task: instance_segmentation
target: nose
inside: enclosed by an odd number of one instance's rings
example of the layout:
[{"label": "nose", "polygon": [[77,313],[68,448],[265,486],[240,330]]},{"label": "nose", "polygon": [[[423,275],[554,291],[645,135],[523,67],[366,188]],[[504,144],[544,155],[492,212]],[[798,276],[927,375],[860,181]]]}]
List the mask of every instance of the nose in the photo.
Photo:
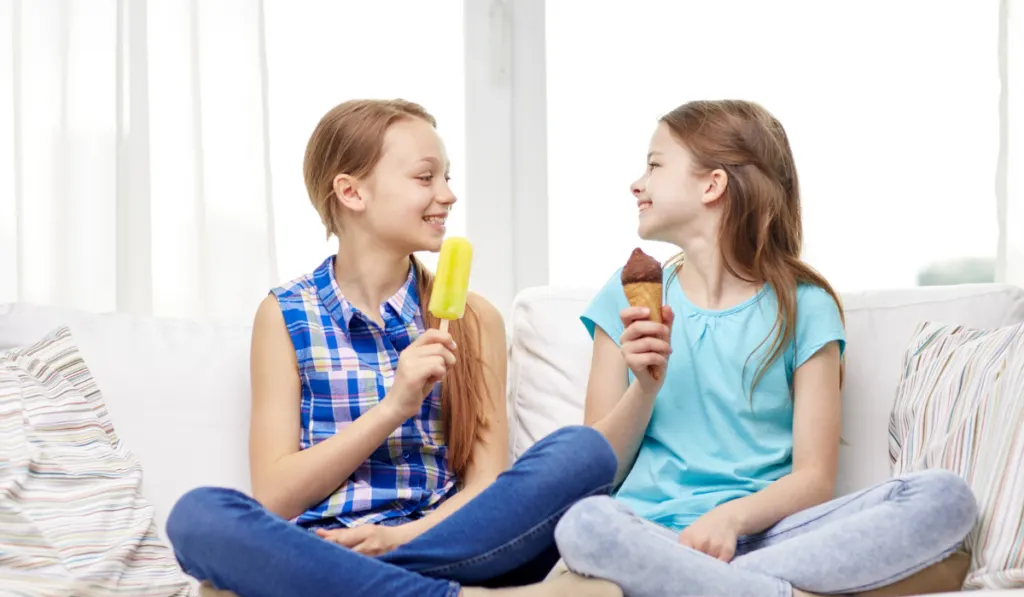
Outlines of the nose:
[{"label": "nose", "polygon": [[643,179],[642,178],[635,181],[630,185],[630,189],[633,195],[638,198],[640,197],[644,189],[642,183]]},{"label": "nose", "polygon": [[449,208],[457,201],[457,199],[448,183],[443,182],[435,198],[436,202],[441,205],[445,206]]}]

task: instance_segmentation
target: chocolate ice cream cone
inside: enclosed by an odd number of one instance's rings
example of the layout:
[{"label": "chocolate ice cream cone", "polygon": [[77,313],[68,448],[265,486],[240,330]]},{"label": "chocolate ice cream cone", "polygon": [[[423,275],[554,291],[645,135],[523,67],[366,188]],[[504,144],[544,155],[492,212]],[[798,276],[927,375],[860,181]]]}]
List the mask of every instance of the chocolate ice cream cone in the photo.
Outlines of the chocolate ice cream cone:
[{"label": "chocolate ice cream cone", "polygon": [[[661,265],[653,258],[645,254],[641,249],[637,248],[632,253],[622,271],[621,280],[629,304],[634,307],[645,307],[649,309],[649,321],[662,322],[663,271]],[[649,370],[654,379],[660,379],[660,372],[652,365]]]}]

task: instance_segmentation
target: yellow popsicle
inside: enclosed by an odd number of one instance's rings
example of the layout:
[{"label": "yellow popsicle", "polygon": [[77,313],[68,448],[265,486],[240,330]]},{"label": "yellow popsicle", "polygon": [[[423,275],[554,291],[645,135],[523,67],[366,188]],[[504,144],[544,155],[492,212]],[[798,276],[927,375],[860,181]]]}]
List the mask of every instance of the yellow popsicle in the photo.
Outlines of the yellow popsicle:
[{"label": "yellow popsicle", "polygon": [[443,242],[439,257],[432,293],[428,307],[429,312],[441,320],[440,329],[446,333],[449,321],[463,317],[467,300],[473,252],[472,244],[466,239],[461,237],[448,237]]}]

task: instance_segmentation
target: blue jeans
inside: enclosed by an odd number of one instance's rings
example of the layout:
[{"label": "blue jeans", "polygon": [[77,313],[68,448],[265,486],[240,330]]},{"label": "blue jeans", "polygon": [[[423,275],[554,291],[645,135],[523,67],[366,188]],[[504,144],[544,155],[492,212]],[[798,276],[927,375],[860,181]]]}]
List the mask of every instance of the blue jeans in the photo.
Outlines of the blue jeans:
[{"label": "blue jeans", "polygon": [[184,495],[173,508],[167,521],[167,533],[181,567],[191,576],[246,597],[321,597],[385,595],[393,597],[449,597],[458,595],[462,584],[525,583],[542,578],[558,559],[553,536],[556,524],[567,509],[578,500],[610,491],[617,465],[616,455],[603,436],[589,427],[563,427],[537,442],[489,487],[443,521],[410,542],[376,558],[362,555],[330,542],[264,509],[253,499],[232,489],[198,488]]},{"label": "blue jeans", "polygon": [[977,520],[978,506],[968,485],[956,474],[942,470],[931,470],[894,478],[867,489],[844,496],[787,517],[764,532],[739,539],[735,558],[728,564],[680,544],[677,533],[639,518],[621,503],[608,496],[591,497],[577,503],[564,515],[556,530],[556,541],[566,566],[579,574],[610,580],[622,588],[627,597],[676,597],[725,594],[734,597],[790,597],[794,588],[821,594],[854,593],[890,585],[950,556],[968,534]]}]

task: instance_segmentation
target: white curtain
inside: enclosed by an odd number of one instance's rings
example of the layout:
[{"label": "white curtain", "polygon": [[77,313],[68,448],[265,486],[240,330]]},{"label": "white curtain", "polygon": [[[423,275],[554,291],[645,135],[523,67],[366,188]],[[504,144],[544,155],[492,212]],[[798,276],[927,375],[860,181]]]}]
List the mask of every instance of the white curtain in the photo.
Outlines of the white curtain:
[{"label": "white curtain", "polygon": [[[465,104],[466,85],[485,86],[491,102],[493,81],[465,81],[462,2],[312,0],[0,0],[0,302],[27,301],[80,309],[247,322],[270,287],[309,270],[333,250],[304,194],[300,164],[306,138],[322,112],[347,97],[404,97],[422,102],[436,115],[453,164],[453,185],[460,198],[449,227],[453,234],[468,234],[466,210],[488,210],[488,196],[464,197],[467,115],[495,107]],[[807,66],[835,34],[830,28],[796,24],[787,38],[757,25],[748,40],[767,35],[759,60],[779,57],[762,69],[739,47],[730,50],[741,58],[724,70],[715,61],[688,60],[709,48],[698,43],[689,54],[674,45],[662,59],[608,47],[598,26],[613,32],[645,31],[683,8],[673,2],[645,2],[581,30],[575,3],[547,0],[547,92],[549,177],[549,259],[554,284],[598,283],[634,240],[604,233],[629,220],[626,184],[634,175],[655,113],[687,96],[748,95],[778,107],[804,143],[802,156],[823,166],[818,179],[809,166],[806,182],[808,247],[842,287],[906,285],[913,275],[884,275],[868,263],[914,268],[928,259],[964,254],[996,255],[998,280],[1024,284],[1024,0],[999,0],[999,63],[996,76],[996,2],[875,3],[867,14],[842,4],[744,3],[747,23],[755,7],[776,22],[790,12],[826,24],[836,12],[860,19],[830,76],[842,85],[819,84],[823,73]],[[890,120],[866,128],[884,129],[858,158],[868,165],[850,180],[869,189],[857,194],[833,171],[851,162],[849,144],[834,141],[836,133],[852,138],[866,134],[857,123],[871,107]],[[830,93],[854,107],[808,119],[803,107],[823,105],[813,95]],[[825,249],[845,234],[852,240],[836,246],[856,257],[856,266],[829,265]],[[878,162],[894,166],[882,176],[911,188],[906,194],[859,174],[877,171]],[[879,213],[874,234],[848,224],[852,212]],[[920,241],[899,254],[884,245],[908,231]],[[684,16],[710,11],[709,22],[725,14],[705,3],[686,3]],[[687,77],[663,77],[661,63],[685,62]],[[923,81],[933,85],[916,97],[896,92]],[[477,238],[481,266],[490,258],[486,238]],[[954,31],[962,52],[944,41],[942,26]],[[474,278],[507,275],[480,267]],[[871,27],[892,33],[874,40]],[[538,92],[513,88],[510,95]],[[908,158],[924,164],[907,169]]]},{"label": "white curtain", "polygon": [[0,302],[25,301],[96,311],[117,311],[222,320],[249,321],[258,302],[277,280],[268,161],[265,60],[262,2],[247,0],[148,0],[5,0],[0,3],[0,197]]},{"label": "white curtain", "polygon": [[[411,0],[372,3],[355,0],[115,0],[0,0],[0,302],[25,301],[100,312],[117,311],[215,321],[250,323],[258,303],[273,286],[312,270],[335,249],[305,194],[300,168],[306,141],[323,112],[351,97],[403,97],[423,103],[436,116],[453,165],[453,188],[461,199],[448,223],[451,234],[465,234],[463,40],[462,2],[435,4]],[[437,255],[420,255],[432,267]]]},{"label": "white curtain", "polygon": [[1000,224],[1000,240],[997,271],[1000,280],[1024,287],[1024,0],[1000,0],[1000,68],[1001,90],[1000,102],[1001,128],[1001,142],[999,168],[997,176],[997,196]]}]

